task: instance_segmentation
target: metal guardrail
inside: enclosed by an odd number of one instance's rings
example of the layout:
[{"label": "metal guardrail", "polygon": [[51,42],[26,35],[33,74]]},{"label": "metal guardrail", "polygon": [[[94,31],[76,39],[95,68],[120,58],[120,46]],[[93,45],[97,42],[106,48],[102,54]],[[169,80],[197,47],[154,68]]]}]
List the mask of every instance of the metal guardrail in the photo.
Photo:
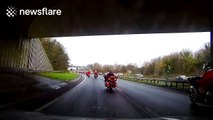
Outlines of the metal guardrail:
[{"label": "metal guardrail", "polygon": [[156,85],[168,87],[181,88],[183,89],[188,88],[189,84],[189,82],[187,81],[180,81],[173,79],[173,80],[171,79],[167,80],[167,79],[151,78],[139,78],[141,79],[137,78],[124,76],[121,76],[118,78],[130,80],[140,81],[142,83],[147,83]]}]

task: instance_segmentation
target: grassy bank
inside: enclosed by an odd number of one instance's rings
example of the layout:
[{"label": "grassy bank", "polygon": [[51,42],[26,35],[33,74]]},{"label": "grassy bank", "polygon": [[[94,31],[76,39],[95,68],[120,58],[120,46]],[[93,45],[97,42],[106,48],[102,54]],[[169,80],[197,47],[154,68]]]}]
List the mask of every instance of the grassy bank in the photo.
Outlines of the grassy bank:
[{"label": "grassy bank", "polygon": [[70,72],[72,73],[68,72],[41,72],[43,73],[38,73],[38,75],[43,76],[49,78],[61,80],[66,81],[70,81],[75,79],[79,77],[79,75],[75,73]]}]

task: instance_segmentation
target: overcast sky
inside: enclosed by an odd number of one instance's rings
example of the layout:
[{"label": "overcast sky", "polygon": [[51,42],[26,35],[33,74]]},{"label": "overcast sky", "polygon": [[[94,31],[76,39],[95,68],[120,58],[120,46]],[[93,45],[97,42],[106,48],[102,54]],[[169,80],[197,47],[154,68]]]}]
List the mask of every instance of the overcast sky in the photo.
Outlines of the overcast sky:
[{"label": "overcast sky", "polygon": [[174,52],[178,52],[184,49],[188,49],[194,52],[202,48],[205,43],[210,42],[210,32],[203,32],[201,33],[178,33],[156,34],[142,34],[120,35],[110,35],[90,36],[68,37],[57,37],[56,40],[60,42],[65,48],[71,60],[71,64],[83,66],[88,64],[92,64],[96,62],[103,64],[123,64],[125,65],[131,63],[135,63],[139,66],[143,65],[144,61],[150,61],[150,60],[160,56],[164,56]]}]

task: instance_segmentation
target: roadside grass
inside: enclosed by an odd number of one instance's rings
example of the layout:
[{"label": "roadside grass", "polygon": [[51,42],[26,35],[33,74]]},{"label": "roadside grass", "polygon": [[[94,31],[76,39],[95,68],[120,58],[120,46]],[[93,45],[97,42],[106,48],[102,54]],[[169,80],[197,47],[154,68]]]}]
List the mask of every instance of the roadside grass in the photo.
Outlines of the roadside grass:
[{"label": "roadside grass", "polygon": [[38,73],[38,75],[45,77],[59,80],[66,81],[71,81],[79,77],[79,74],[78,74],[71,72],[40,72],[42,73]]}]

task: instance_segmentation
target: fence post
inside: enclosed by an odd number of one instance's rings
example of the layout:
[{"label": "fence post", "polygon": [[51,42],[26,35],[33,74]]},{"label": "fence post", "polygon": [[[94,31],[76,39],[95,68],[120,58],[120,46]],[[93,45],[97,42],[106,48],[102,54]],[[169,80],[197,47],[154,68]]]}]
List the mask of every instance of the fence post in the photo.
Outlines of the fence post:
[{"label": "fence post", "polygon": [[176,89],[178,87],[178,83],[179,82],[175,81],[176,85]]},{"label": "fence post", "polygon": [[182,84],[182,88],[184,89],[184,81]]}]

